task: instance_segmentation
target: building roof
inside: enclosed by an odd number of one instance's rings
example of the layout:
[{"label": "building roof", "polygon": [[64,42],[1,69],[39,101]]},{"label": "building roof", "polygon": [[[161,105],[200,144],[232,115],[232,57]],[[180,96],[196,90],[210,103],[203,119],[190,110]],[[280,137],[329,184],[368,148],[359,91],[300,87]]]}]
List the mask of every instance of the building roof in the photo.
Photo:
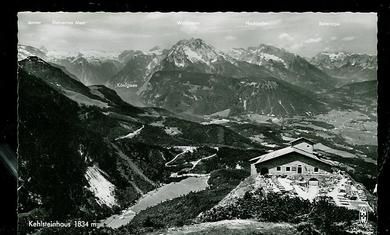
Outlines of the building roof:
[{"label": "building roof", "polygon": [[302,155],[308,157],[317,161],[319,161],[328,165],[334,165],[329,162],[321,159],[317,157],[317,156],[313,154],[300,149],[296,148],[292,146],[288,146],[288,147],[283,148],[266,154],[250,159],[251,162],[256,161],[252,164],[256,164],[265,162],[294,152]]},{"label": "building roof", "polygon": [[295,139],[289,142],[290,145],[293,145],[297,143],[303,142],[307,142],[311,144],[315,144],[314,142],[303,137],[302,137]]}]

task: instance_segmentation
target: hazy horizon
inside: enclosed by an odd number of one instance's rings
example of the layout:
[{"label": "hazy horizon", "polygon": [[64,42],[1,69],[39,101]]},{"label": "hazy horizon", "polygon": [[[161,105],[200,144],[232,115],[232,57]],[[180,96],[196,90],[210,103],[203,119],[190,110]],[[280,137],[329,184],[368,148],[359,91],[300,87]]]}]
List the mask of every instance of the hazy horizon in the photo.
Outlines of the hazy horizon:
[{"label": "hazy horizon", "polygon": [[245,48],[262,44],[272,45],[306,57],[311,57],[322,51],[344,51],[354,53],[377,54],[377,18],[376,13],[231,13],[192,13],[186,12],[170,13],[67,13],[22,12],[18,14],[19,43],[39,48],[43,46],[50,51],[72,52],[85,51],[103,51],[119,53],[125,50],[141,50],[146,51],[156,46],[167,50],[179,40],[193,38],[200,38],[222,51],[234,48]]}]

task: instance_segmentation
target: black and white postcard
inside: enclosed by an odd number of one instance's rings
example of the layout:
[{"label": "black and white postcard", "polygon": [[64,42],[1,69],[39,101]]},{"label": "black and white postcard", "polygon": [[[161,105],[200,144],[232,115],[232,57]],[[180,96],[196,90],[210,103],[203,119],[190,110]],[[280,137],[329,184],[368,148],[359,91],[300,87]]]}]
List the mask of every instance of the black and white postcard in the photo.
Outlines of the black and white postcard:
[{"label": "black and white postcard", "polygon": [[376,234],[377,228],[377,13],[337,13],[181,12],[129,12],[117,13],[19,12],[18,17],[18,229],[21,234],[311,234]]}]

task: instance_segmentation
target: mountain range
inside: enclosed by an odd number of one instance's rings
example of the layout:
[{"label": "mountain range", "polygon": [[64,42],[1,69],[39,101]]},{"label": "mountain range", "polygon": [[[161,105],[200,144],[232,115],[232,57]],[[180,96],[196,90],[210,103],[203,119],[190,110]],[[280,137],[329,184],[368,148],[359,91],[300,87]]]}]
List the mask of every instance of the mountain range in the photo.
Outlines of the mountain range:
[{"label": "mountain range", "polygon": [[[157,108],[137,108],[123,101],[113,90],[101,85],[86,86],[52,65],[37,57],[29,57],[19,62],[19,186],[19,209],[22,219],[39,214],[53,218],[66,218],[70,214],[76,217],[100,218],[128,205],[147,192],[166,182],[171,174],[180,170],[187,165],[166,168],[166,163],[182,152],[183,146],[194,146],[194,150],[187,153],[187,157],[196,159],[205,154],[221,151],[228,146],[235,148],[241,154],[245,154],[246,150],[256,148],[258,154],[263,153],[263,147],[227,128],[219,125],[206,125],[181,119],[171,112]],[[209,171],[224,164],[224,155],[221,154],[219,164],[209,168]]]},{"label": "mountain range", "polygon": [[322,52],[319,53],[311,59],[311,63],[330,75],[337,78],[341,84],[344,84],[354,82],[358,82],[377,79],[377,57],[373,55],[343,52]]},{"label": "mountain range", "polygon": [[187,113],[199,115],[210,115],[225,110],[229,112],[229,115],[235,115],[245,113],[255,113],[267,115],[286,116],[290,116],[304,114],[308,115],[327,111],[326,106],[318,101],[314,93],[308,92],[281,80],[270,77],[247,77],[239,79],[218,75],[202,73],[173,71],[160,71],[153,74],[148,85],[141,95],[147,104],[165,108],[180,113]]},{"label": "mountain range", "polygon": [[[273,121],[289,116],[291,123],[307,117],[302,128],[293,125],[289,126],[289,136],[300,135],[325,140],[330,146],[333,140],[330,135],[315,135],[336,130],[335,126],[315,120],[316,115],[335,110],[342,113],[374,107],[376,103],[376,81],[367,73],[366,81],[354,82],[353,74],[359,74],[361,70],[346,69],[343,78],[330,74],[338,68],[324,65],[329,62],[324,56],[310,61],[302,57],[278,48],[261,44],[257,47],[240,48],[224,53],[200,39],[180,40],[169,49],[153,48],[148,51],[125,50],[117,55],[98,53],[86,53],[59,55],[41,48],[20,45],[18,58],[19,104],[19,208],[21,224],[33,218],[71,220],[78,219],[99,220],[127,208],[150,191],[192,174],[207,175],[222,169],[245,171],[249,169],[248,160],[285,144],[284,127]],[[367,178],[372,174],[373,165],[356,158],[344,160],[346,167]],[[370,70],[376,63],[376,59],[361,59],[344,64],[340,62],[340,68],[351,66]],[[266,116],[265,122],[249,122],[249,117]],[[337,134],[339,146],[351,146]],[[133,105],[139,99],[143,106]],[[32,227],[25,230],[34,232]],[[216,124],[226,121],[226,125]]]},{"label": "mountain range", "polygon": [[239,48],[232,49],[229,53],[230,55],[238,60],[261,66],[268,69],[274,77],[281,79],[294,85],[296,85],[306,89],[317,91],[323,91],[330,88],[335,84],[336,80],[310,63],[304,58],[277,47],[261,44],[257,47],[248,47],[247,49]]},{"label": "mountain range", "polygon": [[177,113],[185,113],[201,115],[215,113],[228,110],[230,115],[246,113],[255,113],[280,116],[307,115],[324,112],[334,107],[338,100],[332,98],[333,91],[336,87],[356,81],[376,80],[376,57],[367,55],[342,52],[335,53],[321,52],[310,60],[276,47],[263,44],[255,47],[237,48],[224,52],[198,38],[192,38],[179,41],[169,49],[153,48],[148,51],[134,50],[126,50],[117,55],[112,53],[94,52],[84,52],[76,54],[51,52],[43,48],[36,48],[31,46],[19,45],[18,60],[34,55],[41,58],[54,67],[56,67],[72,78],[81,82],[85,85],[104,85],[116,91],[122,99],[129,103],[139,106],[152,106],[161,107]]},{"label": "mountain range", "polygon": [[86,85],[99,85],[104,84],[109,81],[112,77],[122,69],[122,64],[118,61],[116,57],[109,54],[89,52],[79,53],[64,53],[50,52],[43,48],[39,49],[31,46],[22,45],[18,45],[18,61],[22,60],[30,56],[36,56],[44,60],[49,63],[59,66],[66,72],[78,78],[78,80],[82,82]]}]

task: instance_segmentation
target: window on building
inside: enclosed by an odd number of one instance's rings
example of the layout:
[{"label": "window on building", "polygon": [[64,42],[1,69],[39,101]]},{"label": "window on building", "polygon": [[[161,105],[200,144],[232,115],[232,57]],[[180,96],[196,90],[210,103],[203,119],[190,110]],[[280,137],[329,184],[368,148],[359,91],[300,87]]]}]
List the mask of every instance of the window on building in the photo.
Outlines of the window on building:
[{"label": "window on building", "polygon": [[318,167],[315,167],[314,170],[314,172],[318,172],[319,171]]},{"label": "window on building", "polygon": [[286,167],[286,171],[290,171],[290,167]]},{"label": "window on building", "polygon": [[277,171],[281,171],[281,167],[278,166],[277,169]]},{"label": "window on building", "polygon": [[292,167],[292,171],[296,171],[296,167]]}]

